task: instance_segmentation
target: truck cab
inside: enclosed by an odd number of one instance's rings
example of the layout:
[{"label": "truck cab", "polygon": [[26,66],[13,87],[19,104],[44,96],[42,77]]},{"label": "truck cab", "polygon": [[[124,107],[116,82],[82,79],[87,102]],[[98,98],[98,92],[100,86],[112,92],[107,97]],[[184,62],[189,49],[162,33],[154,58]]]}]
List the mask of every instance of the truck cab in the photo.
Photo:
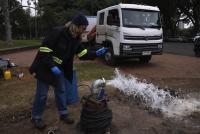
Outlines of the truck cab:
[{"label": "truck cab", "polygon": [[107,64],[115,64],[118,59],[127,58],[138,58],[142,62],[148,63],[150,60],[152,55],[157,54],[162,54],[163,44],[163,33],[161,25],[159,8],[157,7],[143,5],[131,4],[117,4],[119,5],[112,6],[101,10],[97,12],[96,38],[96,43],[105,47],[109,47],[109,51],[105,54],[104,58]]}]

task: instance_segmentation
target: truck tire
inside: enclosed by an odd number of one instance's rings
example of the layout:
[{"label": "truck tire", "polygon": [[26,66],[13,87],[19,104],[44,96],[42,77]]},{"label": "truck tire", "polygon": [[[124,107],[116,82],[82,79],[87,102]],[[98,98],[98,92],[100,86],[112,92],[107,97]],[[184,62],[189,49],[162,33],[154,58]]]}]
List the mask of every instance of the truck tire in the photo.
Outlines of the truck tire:
[{"label": "truck tire", "polygon": [[106,53],[105,52],[104,59],[107,65],[109,65],[114,66],[116,63],[116,58],[114,57],[112,48],[110,48]]},{"label": "truck tire", "polygon": [[143,63],[149,63],[149,61],[150,61],[152,56],[151,55],[149,56],[143,56],[139,58],[140,62]]}]

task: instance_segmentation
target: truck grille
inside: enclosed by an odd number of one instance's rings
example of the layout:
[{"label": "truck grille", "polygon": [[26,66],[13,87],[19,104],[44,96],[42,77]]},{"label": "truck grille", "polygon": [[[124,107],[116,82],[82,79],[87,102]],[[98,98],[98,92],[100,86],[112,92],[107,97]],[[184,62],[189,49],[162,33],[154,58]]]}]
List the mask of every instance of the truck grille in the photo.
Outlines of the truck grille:
[{"label": "truck grille", "polygon": [[162,39],[162,36],[134,36],[124,35],[124,39],[129,40],[158,40]]},{"label": "truck grille", "polygon": [[[143,53],[141,52],[147,51],[151,51],[152,54],[156,53],[160,53],[162,52],[162,48],[158,48],[158,45],[162,45],[159,43],[154,43],[152,44],[121,44],[120,47],[120,54],[123,55],[128,55],[126,56],[134,55],[132,56],[140,55]],[[128,45],[130,46],[130,50],[123,50],[123,45]]]}]

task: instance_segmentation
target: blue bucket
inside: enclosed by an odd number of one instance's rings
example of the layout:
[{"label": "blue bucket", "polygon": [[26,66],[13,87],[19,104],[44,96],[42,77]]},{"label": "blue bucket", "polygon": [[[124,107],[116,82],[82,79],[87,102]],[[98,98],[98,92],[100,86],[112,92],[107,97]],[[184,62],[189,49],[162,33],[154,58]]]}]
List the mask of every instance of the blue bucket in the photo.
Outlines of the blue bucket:
[{"label": "blue bucket", "polygon": [[66,103],[67,105],[74,104],[78,102],[79,102],[78,91],[77,81],[76,70],[73,70],[73,79],[71,84],[67,79],[66,82],[65,86],[66,88]]}]

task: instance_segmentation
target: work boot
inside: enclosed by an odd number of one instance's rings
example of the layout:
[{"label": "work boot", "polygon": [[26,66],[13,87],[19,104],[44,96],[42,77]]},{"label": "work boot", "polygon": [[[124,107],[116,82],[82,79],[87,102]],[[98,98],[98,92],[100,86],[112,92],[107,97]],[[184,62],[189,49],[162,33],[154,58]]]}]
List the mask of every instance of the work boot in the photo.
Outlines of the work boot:
[{"label": "work boot", "polygon": [[60,117],[60,121],[61,120],[67,124],[73,124],[74,122],[75,121],[71,118],[67,116],[69,115],[66,114],[65,115],[61,115]]},{"label": "work boot", "polygon": [[31,119],[31,122],[34,124],[35,128],[39,129],[43,129],[47,126],[46,125],[42,119]]}]

